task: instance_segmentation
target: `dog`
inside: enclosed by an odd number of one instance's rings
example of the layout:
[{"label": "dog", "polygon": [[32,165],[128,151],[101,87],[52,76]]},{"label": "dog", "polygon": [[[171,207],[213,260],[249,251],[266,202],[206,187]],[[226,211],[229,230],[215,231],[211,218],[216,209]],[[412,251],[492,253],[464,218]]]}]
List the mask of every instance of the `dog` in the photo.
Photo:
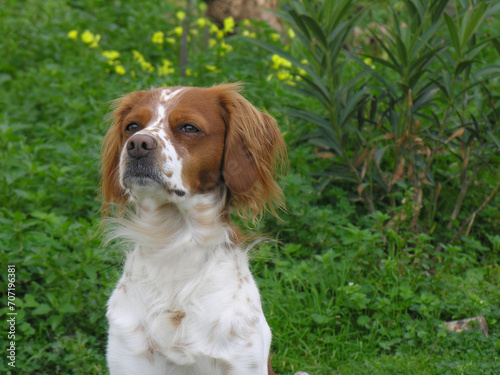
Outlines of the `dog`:
[{"label": "dog", "polygon": [[101,192],[105,217],[115,206],[116,224],[109,237],[131,242],[133,249],[127,255],[123,273],[108,302],[107,315],[109,326],[107,360],[111,375],[196,375],[273,375],[270,363],[271,332],[263,313],[259,292],[248,265],[248,249],[245,235],[231,222],[230,211],[247,220],[258,221],[267,210],[276,216],[278,210],[284,207],[284,196],[276,180],[280,168],[286,161],[286,147],[278,126],[273,117],[258,110],[240,94],[241,84],[222,84],[210,88],[168,87],[130,93],[115,102],[111,125],[103,141]]}]

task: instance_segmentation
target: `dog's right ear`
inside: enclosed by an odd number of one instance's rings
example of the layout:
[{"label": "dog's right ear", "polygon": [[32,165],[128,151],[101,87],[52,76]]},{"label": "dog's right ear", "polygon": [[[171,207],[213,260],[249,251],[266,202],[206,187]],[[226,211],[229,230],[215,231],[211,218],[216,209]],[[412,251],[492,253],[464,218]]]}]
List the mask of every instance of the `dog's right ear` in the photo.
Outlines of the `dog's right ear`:
[{"label": "dog's right ear", "polygon": [[258,221],[266,209],[279,218],[276,208],[285,209],[284,196],[281,189],[276,180],[277,174],[285,168],[287,157],[286,146],[277,124],[273,117],[260,111],[240,94],[241,84],[225,84],[210,88],[218,95],[226,127],[225,155],[222,170],[224,180],[231,193],[231,205],[236,208],[238,214],[243,218]]},{"label": "dog's right ear", "polygon": [[125,127],[124,120],[126,115],[130,112],[132,108],[146,93],[146,91],[138,91],[126,95],[119,99],[113,101],[111,107],[113,110],[111,117],[111,125],[107,133],[104,138],[101,149],[101,171],[100,194],[103,198],[103,202],[101,208],[101,213],[106,216],[109,212],[111,204],[125,205],[127,200],[124,191],[120,185],[119,178],[119,170],[120,156],[125,141],[124,134]]}]

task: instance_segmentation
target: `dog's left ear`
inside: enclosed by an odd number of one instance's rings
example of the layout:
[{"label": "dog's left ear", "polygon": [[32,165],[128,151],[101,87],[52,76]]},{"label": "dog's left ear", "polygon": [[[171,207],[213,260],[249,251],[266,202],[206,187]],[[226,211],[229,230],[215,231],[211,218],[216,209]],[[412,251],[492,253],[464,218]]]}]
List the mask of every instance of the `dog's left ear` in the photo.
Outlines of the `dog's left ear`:
[{"label": "dog's left ear", "polygon": [[112,123],[107,133],[104,138],[101,150],[101,181],[100,192],[103,199],[103,203],[101,209],[101,213],[107,216],[112,202],[120,205],[124,205],[126,201],[125,193],[119,183],[119,163],[124,141],[123,135],[124,127],[123,121],[125,116],[129,113],[133,106],[146,92],[142,91],[138,91],[126,95],[112,102],[113,113],[111,117]]},{"label": "dog's left ear", "polygon": [[273,117],[258,110],[239,93],[240,85],[235,84],[217,86],[211,89],[218,91],[219,101],[223,111],[223,115],[226,125],[226,135],[224,161],[222,171],[224,180],[231,193],[233,206],[236,206],[238,213],[245,218],[258,219],[267,207],[277,217],[275,207],[284,208],[284,200],[282,191],[276,181],[276,174],[285,163],[286,159],[286,147],[278,126]]}]

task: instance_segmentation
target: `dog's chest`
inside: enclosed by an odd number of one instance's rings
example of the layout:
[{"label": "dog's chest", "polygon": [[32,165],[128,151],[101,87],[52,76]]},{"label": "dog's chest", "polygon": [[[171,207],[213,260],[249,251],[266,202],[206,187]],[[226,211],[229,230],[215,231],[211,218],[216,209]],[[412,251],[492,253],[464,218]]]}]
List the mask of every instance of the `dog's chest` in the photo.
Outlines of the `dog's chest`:
[{"label": "dog's chest", "polygon": [[192,363],[197,356],[212,356],[227,345],[248,346],[253,344],[254,333],[268,329],[262,312],[258,290],[248,268],[246,255],[239,250],[231,253],[222,250],[215,254],[193,254],[189,264],[182,263],[182,257],[170,264],[151,263],[144,260],[138,251],[130,254],[127,260],[124,272],[108,304],[108,318],[110,325],[110,331],[126,338],[133,352],[153,357],[155,353],[160,353],[174,363],[181,365]]}]

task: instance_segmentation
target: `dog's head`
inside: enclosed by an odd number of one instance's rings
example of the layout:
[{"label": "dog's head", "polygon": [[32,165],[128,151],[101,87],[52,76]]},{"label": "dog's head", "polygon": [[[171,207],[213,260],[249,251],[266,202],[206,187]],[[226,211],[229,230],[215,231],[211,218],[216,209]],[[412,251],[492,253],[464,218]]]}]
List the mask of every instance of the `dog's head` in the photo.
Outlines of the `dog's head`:
[{"label": "dog's head", "polygon": [[116,101],[112,125],[105,137],[102,150],[102,175],[101,188],[104,201],[104,211],[112,202],[125,207],[129,202],[153,201],[159,204],[169,202],[180,204],[196,195],[220,191],[227,189],[228,205],[235,206],[241,216],[255,218],[260,216],[267,205],[274,214],[274,206],[283,206],[282,192],[275,180],[275,173],[286,157],[285,145],[275,120],[270,116],[259,111],[239,94],[240,85],[227,84],[209,88],[175,87],[133,92]]}]

